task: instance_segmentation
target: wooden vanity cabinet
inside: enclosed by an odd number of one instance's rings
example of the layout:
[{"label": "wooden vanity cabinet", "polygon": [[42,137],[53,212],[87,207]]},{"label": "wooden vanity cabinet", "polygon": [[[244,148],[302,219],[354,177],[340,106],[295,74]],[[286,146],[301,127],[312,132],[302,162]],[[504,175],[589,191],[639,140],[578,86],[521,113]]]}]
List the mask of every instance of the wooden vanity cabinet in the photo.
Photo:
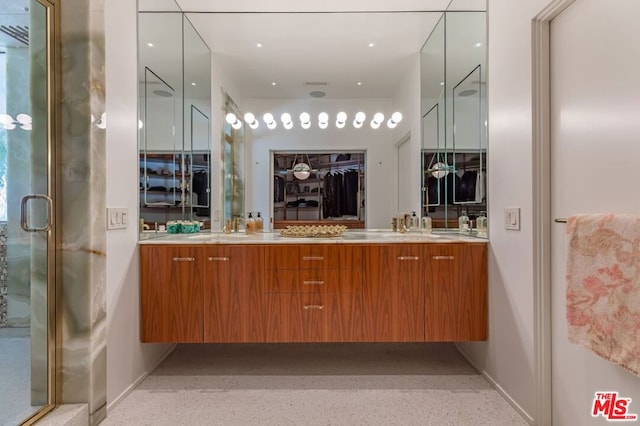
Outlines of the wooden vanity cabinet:
[{"label": "wooden vanity cabinet", "polygon": [[204,291],[204,310],[203,314],[204,334],[204,342],[260,342],[264,340],[264,326],[262,310],[262,286],[264,266],[263,248],[259,246],[233,245],[202,247],[202,255]]},{"label": "wooden vanity cabinet", "polygon": [[422,244],[388,244],[367,246],[364,249],[363,319],[365,341],[393,342],[424,341],[425,321],[424,289]]},{"label": "wooden vanity cabinet", "polygon": [[141,341],[146,342],[167,342],[196,343],[203,342],[203,282],[201,248],[192,246],[155,246],[149,245],[140,247],[141,287]]},{"label": "wooden vanity cabinet", "polygon": [[426,301],[426,322],[425,341],[468,341],[487,340],[487,244],[428,244],[423,246],[423,255],[425,259]]},{"label": "wooden vanity cabinet", "polygon": [[358,246],[309,244],[293,246],[268,246],[265,250],[265,279],[264,298],[265,304],[264,315],[267,342],[322,342],[357,341],[361,339],[362,331],[361,313],[362,259],[362,248]]}]

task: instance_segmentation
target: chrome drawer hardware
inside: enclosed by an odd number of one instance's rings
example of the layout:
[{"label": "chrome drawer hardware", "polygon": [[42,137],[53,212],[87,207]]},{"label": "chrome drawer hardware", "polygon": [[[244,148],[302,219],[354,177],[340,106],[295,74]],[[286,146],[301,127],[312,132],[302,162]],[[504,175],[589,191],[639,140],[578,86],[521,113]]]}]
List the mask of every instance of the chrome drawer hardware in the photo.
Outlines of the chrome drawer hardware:
[{"label": "chrome drawer hardware", "polygon": [[442,255],[438,256],[433,256],[432,259],[437,260],[452,260],[456,257],[452,256],[445,256]]},{"label": "chrome drawer hardware", "polygon": [[323,285],[324,283],[324,281],[320,280],[304,280],[303,283],[303,285]]},{"label": "chrome drawer hardware", "polygon": [[229,261],[230,259],[231,258],[224,256],[226,257],[208,257],[208,260],[211,261]]},{"label": "chrome drawer hardware", "polygon": [[398,260],[419,260],[419,257],[417,256],[400,256],[399,255]]},{"label": "chrome drawer hardware", "polygon": [[308,261],[320,261],[324,260],[324,256],[303,256],[303,258],[301,259]]},{"label": "chrome drawer hardware", "polygon": [[313,309],[321,310],[324,309],[324,305],[303,305],[304,310],[308,310]]},{"label": "chrome drawer hardware", "polygon": [[194,257],[173,257],[173,261],[176,262],[192,262],[196,260]]}]

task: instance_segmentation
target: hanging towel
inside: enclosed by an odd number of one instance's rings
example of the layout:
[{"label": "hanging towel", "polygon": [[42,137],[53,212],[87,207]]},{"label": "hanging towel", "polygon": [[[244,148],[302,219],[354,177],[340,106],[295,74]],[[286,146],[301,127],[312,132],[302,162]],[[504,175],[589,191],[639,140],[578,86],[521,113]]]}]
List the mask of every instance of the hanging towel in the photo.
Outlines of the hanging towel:
[{"label": "hanging towel", "polygon": [[600,356],[627,369],[636,375],[640,375],[640,215],[631,215],[598,214],[571,216],[567,221],[568,246],[566,272],[566,309],[569,339],[572,343],[581,344]]},{"label": "hanging towel", "polygon": [[479,170],[476,177],[475,192],[475,202],[478,203],[482,203],[484,196],[484,182],[483,171]]}]

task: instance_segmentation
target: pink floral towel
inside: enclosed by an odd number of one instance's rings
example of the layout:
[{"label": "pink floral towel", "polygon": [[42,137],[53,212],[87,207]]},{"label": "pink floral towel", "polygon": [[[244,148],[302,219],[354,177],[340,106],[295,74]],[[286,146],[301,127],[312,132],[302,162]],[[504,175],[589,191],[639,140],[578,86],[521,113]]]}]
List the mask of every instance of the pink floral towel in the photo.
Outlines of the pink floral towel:
[{"label": "pink floral towel", "polygon": [[566,278],[567,286],[566,301],[569,341],[583,345],[598,355],[629,370],[636,375],[640,375],[640,215],[629,215],[599,214],[597,215],[579,215],[568,218],[567,224],[568,244]]}]

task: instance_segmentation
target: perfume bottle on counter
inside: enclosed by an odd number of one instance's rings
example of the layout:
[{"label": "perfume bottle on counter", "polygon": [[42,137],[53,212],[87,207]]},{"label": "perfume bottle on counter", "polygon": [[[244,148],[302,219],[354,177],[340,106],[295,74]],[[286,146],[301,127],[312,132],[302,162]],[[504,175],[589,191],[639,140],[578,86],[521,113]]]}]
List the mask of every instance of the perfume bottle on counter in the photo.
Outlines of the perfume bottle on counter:
[{"label": "perfume bottle on counter", "polygon": [[480,237],[487,237],[487,221],[486,212],[482,210],[476,220],[476,224],[477,234]]},{"label": "perfume bottle on counter", "polygon": [[427,215],[427,216],[422,217],[422,225],[421,229],[422,233],[429,234],[433,233],[432,232],[432,221],[431,217]]},{"label": "perfume bottle on counter", "polygon": [[417,216],[415,211],[412,211],[412,214],[409,219],[409,231],[411,232],[415,232],[419,231],[420,227],[420,221],[418,217]]},{"label": "perfume bottle on counter", "polygon": [[463,233],[465,234],[469,232],[470,228],[470,221],[465,210],[464,209],[458,219],[459,225],[459,233]]}]

